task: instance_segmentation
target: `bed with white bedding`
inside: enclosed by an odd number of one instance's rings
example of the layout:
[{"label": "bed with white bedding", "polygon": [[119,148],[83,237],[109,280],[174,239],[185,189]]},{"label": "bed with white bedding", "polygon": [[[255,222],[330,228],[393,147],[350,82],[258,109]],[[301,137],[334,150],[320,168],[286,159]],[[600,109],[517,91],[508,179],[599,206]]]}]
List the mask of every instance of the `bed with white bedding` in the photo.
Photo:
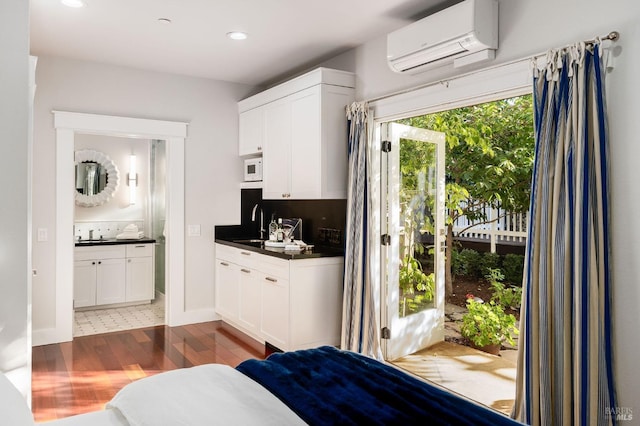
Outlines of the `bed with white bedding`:
[{"label": "bed with white bedding", "polygon": [[[49,426],[166,426],[229,425],[288,425],[381,424],[513,425],[518,423],[499,413],[406,374],[395,368],[355,353],[341,351],[331,347],[275,354],[263,361],[253,360],[245,361],[235,369],[225,365],[211,364],[166,372],[139,380],[126,386],[109,402],[104,410],[45,423]],[[13,386],[3,376],[4,382],[0,381],[1,419],[12,419],[11,425],[33,425],[33,419],[24,402]],[[19,396],[4,397],[12,392]],[[18,407],[17,400],[25,407]]]},{"label": "bed with white bedding", "polygon": [[220,364],[208,364],[189,368],[169,371],[136,381],[124,387],[107,405],[104,411],[79,415],[51,422],[45,423],[50,426],[87,426],[190,425],[305,425],[302,420],[277,398],[263,387],[243,374],[229,366]]}]

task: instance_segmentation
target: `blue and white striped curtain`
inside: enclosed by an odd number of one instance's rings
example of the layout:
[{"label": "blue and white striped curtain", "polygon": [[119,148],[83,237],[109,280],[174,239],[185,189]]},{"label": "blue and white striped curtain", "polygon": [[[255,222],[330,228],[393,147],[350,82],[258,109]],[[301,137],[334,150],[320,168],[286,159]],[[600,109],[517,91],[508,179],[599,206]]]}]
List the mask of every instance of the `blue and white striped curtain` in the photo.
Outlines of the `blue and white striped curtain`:
[{"label": "blue and white striped curtain", "polygon": [[376,308],[376,292],[370,271],[370,234],[368,224],[370,216],[370,194],[368,158],[370,119],[367,103],[355,102],[348,106],[346,111],[349,122],[348,153],[348,186],[345,257],[342,329],[341,348],[381,359],[381,355]]},{"label": "blue and white striped curtain", "polygon": [[594,425],[615,424],[615,418],[611,416],[616,406],[612,362],[611,296],[607,127],[604,88],[604,70],[601,57],[601,46],[597,42],[593,45],[578,44],[569,48],[549,52],[547,69],[536,73],[534,77],[534,111],[536,143],[521,316],[521,333],[514,418],[533,425]]}]

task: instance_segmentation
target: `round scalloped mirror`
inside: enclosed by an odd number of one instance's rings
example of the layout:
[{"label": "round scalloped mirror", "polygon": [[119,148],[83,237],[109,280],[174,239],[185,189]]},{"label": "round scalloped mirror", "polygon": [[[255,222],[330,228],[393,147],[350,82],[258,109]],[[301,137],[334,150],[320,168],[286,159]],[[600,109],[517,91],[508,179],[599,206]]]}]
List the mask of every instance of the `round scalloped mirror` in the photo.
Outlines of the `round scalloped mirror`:
[{"label": "round scalloped mirror", "polygon": [[76,186],[75,200],[76,204],[81,206],[88,207],[98,206],[104,204],[112,198],[119,184],[119,172],[117,167],[113,161],[105,154],[97,151],[89,150],[81,150],[75,152],[75,188]]}]

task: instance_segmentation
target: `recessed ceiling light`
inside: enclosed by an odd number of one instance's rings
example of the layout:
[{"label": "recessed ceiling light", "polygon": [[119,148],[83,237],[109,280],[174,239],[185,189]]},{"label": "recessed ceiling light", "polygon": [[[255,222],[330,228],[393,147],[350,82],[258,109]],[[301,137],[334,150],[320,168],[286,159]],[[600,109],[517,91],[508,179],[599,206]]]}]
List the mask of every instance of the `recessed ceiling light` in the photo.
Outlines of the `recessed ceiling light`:
[{"label": "recessed ceiling light", "polygon": [[243,40],[247,38],[248,37],[247,33],[239,31],[231,31],[233,32],[229,32],[225,35],[231,39],[236,40]]},{"label": "recessed ceiling light", "polygon": [[171,19],[167,18],[158,18],[157,21],[162,24],[170,24],[172,23]]},{"label": "recessed ceiling light", "polygon": [[61,0],[61,3],[66,6],[76,8],[80,8],[85,6],[85,3],[81,0]]}]

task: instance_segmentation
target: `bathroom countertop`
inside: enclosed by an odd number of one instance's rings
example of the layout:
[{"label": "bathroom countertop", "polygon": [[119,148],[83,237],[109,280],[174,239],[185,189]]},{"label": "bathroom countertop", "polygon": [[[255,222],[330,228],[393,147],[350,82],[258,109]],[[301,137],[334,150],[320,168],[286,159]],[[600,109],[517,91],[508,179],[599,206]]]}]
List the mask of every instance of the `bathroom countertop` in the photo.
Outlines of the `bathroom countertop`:
[{"label": "bathroom countertop", "polygon": [[120,239],[110,238],[112,239],[92,240],[76,240],[75,247],[85,247],[92,246],[111,245],[134,244],[144,244],[155,243],[157,240],[149,238],[135,239]]}]

